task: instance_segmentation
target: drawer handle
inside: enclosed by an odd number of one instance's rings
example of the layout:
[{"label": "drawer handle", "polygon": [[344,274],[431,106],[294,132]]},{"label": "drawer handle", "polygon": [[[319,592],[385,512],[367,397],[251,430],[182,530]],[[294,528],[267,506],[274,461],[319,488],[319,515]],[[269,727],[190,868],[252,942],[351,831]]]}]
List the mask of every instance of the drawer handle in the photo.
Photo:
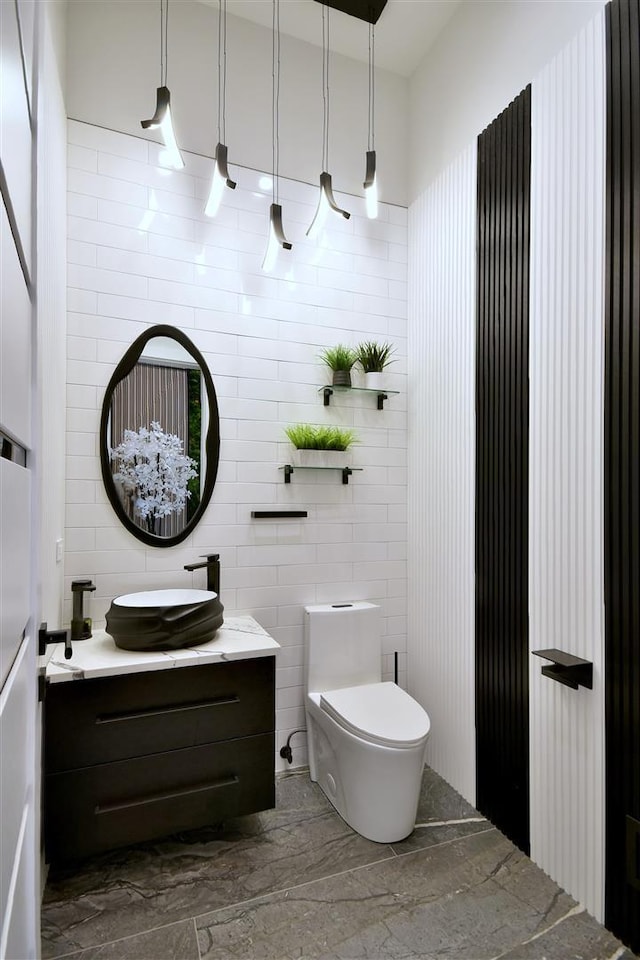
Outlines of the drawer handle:
[{"label": "drawer handle", "polygon": [[236,703],[240,702],[238,695],[232,695],[227,697],[222,697],[190,704],[183,704],[172,707],[154,708],[126,713],[116,713],[97,716],[95,720],[95,724],[102,724],[148,718],[182,712],[199,710],[214,706]]},{"label": "drawer handle", "polygon": [[214,790],[225,786],[229,786],[239,782],[239,778],[235,775],[198,787],[190,787],[175,791],[169,791],[126,802],[95,806],[95,815],[106,814],[142,806],[152,803],[169,800]]}]

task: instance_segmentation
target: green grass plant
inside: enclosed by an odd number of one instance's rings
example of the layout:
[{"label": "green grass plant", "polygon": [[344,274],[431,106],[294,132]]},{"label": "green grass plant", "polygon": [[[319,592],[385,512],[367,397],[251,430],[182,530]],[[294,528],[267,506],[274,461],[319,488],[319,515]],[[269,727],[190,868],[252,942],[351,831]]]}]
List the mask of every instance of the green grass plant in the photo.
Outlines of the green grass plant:
[{"label": "green grass plant", "polygon": [[285,428],[286,435],[296,449],[330,450],[343,451],[347,450],[351,444],[358,442],[356,435],[352,430],[326,425],[296,424]]},{"label": "green grass plant", "polygon": [[357,345],[355,349],[356,358],[365,373],[374,372],[382,372],[385,367],[390,363],[396,361],[391,356],[395,349],[394,345],[388,342],[384,343],[379,343],[375,341],[365,341]]},{"label": "green grass plant", "polygon": [[356,362],[357,358],[356,353],[351,347],[343,344],[338,344],[332,347],[329,347],[323,350],[319,357],[332,371],[350,371]]}]

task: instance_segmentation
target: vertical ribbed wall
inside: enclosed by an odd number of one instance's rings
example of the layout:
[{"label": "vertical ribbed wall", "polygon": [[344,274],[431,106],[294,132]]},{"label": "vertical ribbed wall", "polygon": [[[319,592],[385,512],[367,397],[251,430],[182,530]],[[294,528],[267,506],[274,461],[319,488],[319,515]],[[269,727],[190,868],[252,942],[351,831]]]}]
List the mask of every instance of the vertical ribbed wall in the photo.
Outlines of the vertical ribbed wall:
[{"label": "vertical ribbed wall", "polygon": [[478,138],[476,369],[476,477],[475,596],[477,807],[525,852],[529,852],[529,728],[528,637],[528,475],[529,237],[531,142],[530,116],[531,92],[528,86]]},{"label": "vertical ribbed wall", "polygon": [[606,923],[638,953],[640,947],[640,457],[640,0],[614,0],[608,6],[607,177],[605,453],[606,736]]},{"label": "vertical ribbed wall", "polygon": [[471,802],[475,802],[474,666],[474,426],[476,145],[464,152],[410,208],[409,217],[409,555],[409,585],[408,674],[409,690],[428,710],[432,725],[427,757],[429,764]]},{"label": "vertical ribbed wall", "polygon": [[541,675],[542,660],[530,656],[530,710],[531,858],[601,920],[603,915],[603,753],[604,731],[603,640],[603,238],[605,108],[604,95],[604,14],[598,15],[535,80],[532,86],[531,298],[530,327],[530,650],[555,647],[594,662],[594,690],[567,688]]}]

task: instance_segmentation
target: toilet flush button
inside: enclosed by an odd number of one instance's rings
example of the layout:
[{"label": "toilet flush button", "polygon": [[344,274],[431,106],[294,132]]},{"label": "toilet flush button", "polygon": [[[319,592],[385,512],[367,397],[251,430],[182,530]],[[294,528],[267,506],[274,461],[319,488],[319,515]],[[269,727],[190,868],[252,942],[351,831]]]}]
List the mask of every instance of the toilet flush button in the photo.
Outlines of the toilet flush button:
[{"label": "toilet flush button", "polygon": [[327,774],[327,786],[332,795],[335,796],[337,792],[336,782],[331,774]]}]

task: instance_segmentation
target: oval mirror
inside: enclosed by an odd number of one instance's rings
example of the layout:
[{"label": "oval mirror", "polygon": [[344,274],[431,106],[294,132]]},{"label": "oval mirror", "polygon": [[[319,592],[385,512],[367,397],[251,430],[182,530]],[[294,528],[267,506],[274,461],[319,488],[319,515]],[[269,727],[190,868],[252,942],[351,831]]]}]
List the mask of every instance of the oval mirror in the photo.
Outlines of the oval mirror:
[{"label": "oval mirror", "polygon": [[151,328],[136,339],[117,366],[107,387],[102,410],[100,432],[101,469],[107,495],[119,519],[132,534],[148,545],[167,547],[183,542],[201,518],[212,494],[217,474],[219,457],[219,423],[217,402],[213,381],[202,355],[182,331],[166,325],[158,325]]}]

